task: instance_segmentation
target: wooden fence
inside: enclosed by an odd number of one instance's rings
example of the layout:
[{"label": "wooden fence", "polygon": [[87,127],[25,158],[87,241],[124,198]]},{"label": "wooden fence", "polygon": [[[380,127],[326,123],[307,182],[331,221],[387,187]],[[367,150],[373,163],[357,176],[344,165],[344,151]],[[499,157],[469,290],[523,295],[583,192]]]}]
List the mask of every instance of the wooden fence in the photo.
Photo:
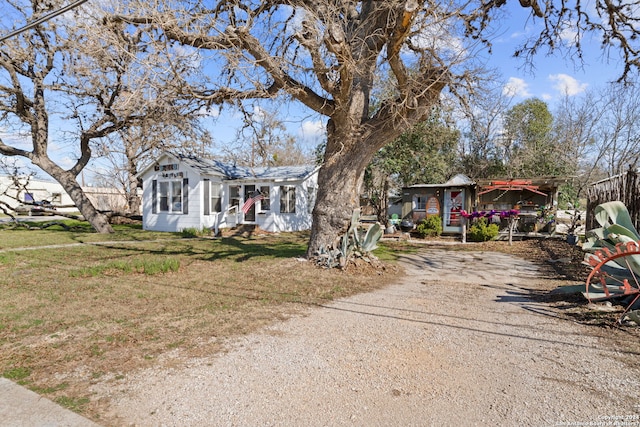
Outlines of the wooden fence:
[{"label": "wooden fence", "polygon": [[587,200],[586,229],[589,230],[600,226],[594,220],[594,213],[595,207],[602,203],[613,201],[621,201],[626,205],[636,230],[640,230],[640,183],[638,180],[638,175],[636,171],[629,171],[627,172],[595,183],[588,187],[587,192]]}]

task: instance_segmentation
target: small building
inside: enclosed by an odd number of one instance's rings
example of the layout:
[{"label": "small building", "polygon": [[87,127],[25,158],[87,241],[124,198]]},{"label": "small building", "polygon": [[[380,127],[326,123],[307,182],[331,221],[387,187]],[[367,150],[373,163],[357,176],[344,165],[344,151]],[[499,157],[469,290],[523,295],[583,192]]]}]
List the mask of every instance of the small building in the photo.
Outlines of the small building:
[{"label": "small building", "polygon": [[[494,210],[498,212],[515,209],[519,211],[517,227],[517,232],[526,233],[536,233],[540,232],[551,233],[555,230],[556,213],[558,202],[558,189],[560,185],[566,182],[568,178],[552,177],[539,177],[530,179],[496,179],[478,180],[477,187],[476,205],[475,210],[488,212]],[[502,226],[506,226],[505,219]]]},{"label": "small building", "polygon": [[568,179],[555,177],[528,179],[491,179],[474,181],[460,173],[443,184],[419,184],[403,188],[403,197],[402,218],[416,224],[428,215],[436,214],[441,216],[444,234],[462,234],[464,222],[461,212],[486,212],[497,211],[491,220],[500,223],[500,229],[507,229],[506,219],[500,219],[499,212],[515,209],[519,211],[516,232],[524,233],[553,232],[558,196],[558,187]]},{"label": "small building", "polygon": [[271,232],[298,231],[310,229],[317,190],[317,177],[319,169],[316,165],[248,168],[209,159],[164,153],[155,162],[138,174],[143,183],[143,229],[148,230],[177,232],[187,228],[214,229],[216,233],[223,228],[230,228],[245,224],[254,225],[263,230]]},{"label": "small building", "polygon": [[458,174],[443,184],[418,184],[402,188],[403,199],[402,214],[402,220],[408,220],[416,224],[428,215],[438,215],[442,218],[443,234],[461,234],[463,230],[463,218],[460,214],[462,210],[469,211],[474,201],[476,183],[463,174]]},{"label": "small building", "polygon": [[[17,208],[20,204],[47,201],[60,212],[67,213],[77,212],[78,210],[71,198],[60,183],[52,179],[45,179],[27,176],[17,177],[18,184],[14,181],[14,177],[2,175],[0,179],[0,202],[13,209]],[[123,211],[126,207],[126,197],[121,189],[113,187],[109,188],[103,187],[83,186],[82,190],[91,201],[95,208],[102,211]]]}]

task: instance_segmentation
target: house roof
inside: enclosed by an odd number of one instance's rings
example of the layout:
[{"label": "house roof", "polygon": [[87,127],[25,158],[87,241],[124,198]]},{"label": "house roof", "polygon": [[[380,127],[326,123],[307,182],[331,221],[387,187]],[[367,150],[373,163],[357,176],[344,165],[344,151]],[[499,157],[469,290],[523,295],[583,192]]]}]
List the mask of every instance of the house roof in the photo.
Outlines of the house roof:
[{"label": "house roof", "polygon": [[431,188],[454,187],[459,187],[470,186],[476,183],[464,174],[458,174],[453,177],[443,184],[416,184],[406,188]]},{"label": "house roof", "polygon": [[247,176],[248,171],[244,168],[233,164],[224,163],[216,160],[184,155],[179,155],[174,156],[180,161],[192,169],[201,174],[209,174],[222,175],[229,179],[238,179]]},{"label": "house roof", "polygon": [[[202,175],[217,175],[229,180],[268,180],[281,181],[300,180],[306,178],[319,168],[315,165],[288,166],[268,167],[256,167],[252,168],[240,166],[211,159],[179,154],[164,153],[163,156],[167,156],[174,157],[188,167]],[[153,165],[151,165],[138,175],[144,175]]]}]

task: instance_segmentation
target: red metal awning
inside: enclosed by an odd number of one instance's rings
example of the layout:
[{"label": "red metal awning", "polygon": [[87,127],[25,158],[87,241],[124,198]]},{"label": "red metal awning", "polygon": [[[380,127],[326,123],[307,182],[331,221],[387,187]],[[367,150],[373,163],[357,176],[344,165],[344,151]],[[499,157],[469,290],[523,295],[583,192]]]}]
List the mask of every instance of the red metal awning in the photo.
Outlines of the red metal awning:
[{"label": "red metal awning", "polygon": [[482,190],[477,194],[480,195],[496,190],[511,191],[520,191],[525,190],[542,195],[547,196],[547,194],[543,192],[539,191],[539,186],[535,185],[534,186],[530,180],[508,180],[504,181],[492,181],[489,185],[480,187]]}]

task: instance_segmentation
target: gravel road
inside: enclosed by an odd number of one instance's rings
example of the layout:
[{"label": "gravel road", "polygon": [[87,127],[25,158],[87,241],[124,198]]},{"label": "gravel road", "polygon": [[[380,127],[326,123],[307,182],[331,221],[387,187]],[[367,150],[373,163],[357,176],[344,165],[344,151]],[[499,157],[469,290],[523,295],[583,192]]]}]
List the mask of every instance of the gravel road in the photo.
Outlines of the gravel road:
[{"label": "gravel road", "polygon": [[486,252],[456,252],[431,249],[403,260],[407,273],[402,282],[375,292],[340,300],[229,343],[229,352],[178,364],[173,368],[152,368],[128,377],[115,386],[113,382],[95,385],[95,393],[112,401],[104,422],[121,426],[561,426],[565,425],[640,426],[640,373],[637,365],[625,363],[640,356],[613,346],[593,328],[560,318],[552,306],[534,301],[529,295],[546,273],[535,265],[509,255]]}]

